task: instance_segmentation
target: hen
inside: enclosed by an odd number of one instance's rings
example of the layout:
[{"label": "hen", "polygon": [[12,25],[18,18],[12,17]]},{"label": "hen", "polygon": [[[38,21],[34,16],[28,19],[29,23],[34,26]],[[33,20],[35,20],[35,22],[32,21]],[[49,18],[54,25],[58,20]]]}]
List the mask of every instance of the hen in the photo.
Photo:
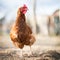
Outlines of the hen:
[{"label": "hen", "polygon": [[25,4],[24,6],[19,8],[17,13],[17,17],[15,22],[12,27],[10,33],[10,37],[15,46],[22,49],[24,46],[24,45],[28,45],[31,46],[35,41],[35,37],[33,36],[31,28],[27,25],[25,17],[25,13],[26,13],[28,9]]}]

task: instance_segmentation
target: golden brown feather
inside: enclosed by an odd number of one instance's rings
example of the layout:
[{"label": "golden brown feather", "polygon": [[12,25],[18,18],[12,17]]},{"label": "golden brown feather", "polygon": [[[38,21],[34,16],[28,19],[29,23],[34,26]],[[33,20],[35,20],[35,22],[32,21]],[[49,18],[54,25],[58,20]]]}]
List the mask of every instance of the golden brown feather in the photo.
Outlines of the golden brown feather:
[{"label": "golden brown feather", "polygon": [[[22,7],[18,9],[16,22],[14,23],[11,29],[10,34],[11,39],[16,47],[21,48],[21,50],[24,46],[25,45],[29,45],[30,46],[35,42],[35,38],[32,34],[32,32],[31,28],[27,25],[25,17],[25,14],[22,12],[25,12],[21,10],[23,10],[23,7]],[[25,6],[25,10],[26,12],[26,8]]]}]

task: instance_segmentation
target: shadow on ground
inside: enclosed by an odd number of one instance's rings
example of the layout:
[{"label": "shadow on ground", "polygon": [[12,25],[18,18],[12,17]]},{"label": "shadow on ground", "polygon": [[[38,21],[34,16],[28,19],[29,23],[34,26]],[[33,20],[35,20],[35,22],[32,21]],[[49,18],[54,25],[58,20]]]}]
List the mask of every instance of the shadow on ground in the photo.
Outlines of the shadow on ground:
[{"label": "shadow on ground", "polygon": [[60,53],[54,50],[51,50],[43,52],[37,55],[36,53],[32,55],[28,56],[28,54],[23,55],[23,57],[19,56],[20,55],[16,53],[20,51],[16,50],[10,51],[3,50],[3,52],[1,49],[0,54],[0,60],[60,60]]}]

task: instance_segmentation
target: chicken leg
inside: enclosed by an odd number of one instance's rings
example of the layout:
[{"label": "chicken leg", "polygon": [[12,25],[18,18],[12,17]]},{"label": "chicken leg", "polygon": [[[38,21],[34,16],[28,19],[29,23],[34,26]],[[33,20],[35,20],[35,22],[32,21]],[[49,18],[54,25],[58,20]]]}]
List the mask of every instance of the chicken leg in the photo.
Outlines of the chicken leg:
[{"label": "chicken leg", "polygon": [[30,49],[31,55],[33,55],[32,48],[30,45]]}]

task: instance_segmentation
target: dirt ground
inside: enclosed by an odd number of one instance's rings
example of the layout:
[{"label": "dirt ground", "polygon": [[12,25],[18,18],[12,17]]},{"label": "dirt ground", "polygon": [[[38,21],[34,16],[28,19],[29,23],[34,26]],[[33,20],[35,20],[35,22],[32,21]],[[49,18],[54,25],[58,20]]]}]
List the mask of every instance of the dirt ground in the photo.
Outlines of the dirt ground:
[{"label": "dirt ground", "polygon": [[[14,47],[14,44],[13,46],[11,39],[10,41],[10,37],[6,35],[7,36],[0,37],[0,60],[60,60],[60,37],[58,36],[59,37],[53,36],[54,37],[50,36],[39,36],[41,35],[36,36],[36,41],[32,47],[31,46],[31,51],[29,46],[25,46],[22,50],[18,48]],[[33,52],[33,54],[30,53]]]},{"label": "dirt ground", "polygon": [[33,54],[29,54],[30,51],[23,51],[23,57],[21,54],[21,50],[13,48],[9,49],[11,48],[7,49],[0,49],[0,60],[60,60],[60,51],[52,50],[50,50],[46,51],[48,50],[44,51],[39,51],[41,50],[37,51],[33,51],[35,52]]}]

